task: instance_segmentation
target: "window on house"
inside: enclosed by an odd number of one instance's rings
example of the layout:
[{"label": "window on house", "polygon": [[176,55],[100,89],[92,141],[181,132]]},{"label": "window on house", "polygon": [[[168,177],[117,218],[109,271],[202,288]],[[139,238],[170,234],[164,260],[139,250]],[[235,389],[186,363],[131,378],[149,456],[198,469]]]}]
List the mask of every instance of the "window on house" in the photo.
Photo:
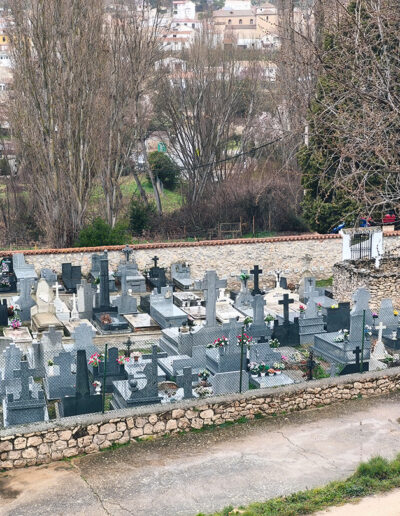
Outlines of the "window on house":
[{"label": "window on house", "polygon": [[4,42],[6,41],[6,37],[4,35],[2,38],[3,43]]},{"label": "window on house", "polygon": [[254,20],[253,22],[253,19],[250,19],[250,24],[253,24]]},{"label": "window on house", "polygon": [[230,18],[228,21],[228,24],[231,24],[232,22],[232,21]]},{"label": "window on house", "polygon": [[242,24],[242,19],[239,19],[239,24]]},{"label": "window on house", "polygon": [[194,30],[195,26],[195,23],[192,23],[192,27]]}]

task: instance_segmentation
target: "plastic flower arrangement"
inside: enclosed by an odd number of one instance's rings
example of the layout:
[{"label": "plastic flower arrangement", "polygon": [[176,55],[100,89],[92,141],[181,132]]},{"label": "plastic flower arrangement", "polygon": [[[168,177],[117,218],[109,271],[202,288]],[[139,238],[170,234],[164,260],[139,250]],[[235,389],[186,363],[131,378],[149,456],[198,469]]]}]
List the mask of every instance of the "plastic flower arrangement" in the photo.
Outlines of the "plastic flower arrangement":
[{"label": "plastic flower arrangement", "polygon": [[274,338],[275,339],[271,339],[271,341],[269,343],[271,348],[278,348],[280,345],[280,343],[278,339]]},{"label": "plastic flower arrangement", "polygon": [[249,274],[245,273],[241,273],[240,275],[240,279],[243,281],[247,281],[250,277]]},{"label": "plastic flower arrangement", "polygon": [[253,376],[258,375],[259,371],[259,364],[255,362],[251,362],[249,365],[249,368],[250,372]]},{"label": "plastic flower arrangement", "polygon": [[224,336],[223,336],[220,338],[215,339],[213,347],[218,348],[222,347],[227,346],[228,342],[228,339]]},{"label": "plastic flower arrangement", "polygon": [[322,310],[322,304],[321,303],[317,303],[317,310],[320,311]]},{"label": "plastic flower arrangement", "polygon": [[334,309],[338,309],[339,307],[339,305],[338,304],[334,304],[329,308]]},{"label": "plastic flower arrangement", "polygon": [[397,317],[399,313],[397,310],[394,310],[393,312],[394,316],[396,316]]},{"label": "plastic flower arrangement", "polygon": [[300,305],[299,308],[300,313],[304,313],[306,309],[307,308],[303,305]]},{"label": "plastic flower arrangement", "polygon": [[117,361],[119,365],[123,365],[124,363],[128,363],[130,361],[129,357],[123,356],[125,355],[120,355],[119,357],[118,355]]},{"label": "plastic flower arrangement", "polygon": [[265,317],[264,321],[265,319],[265,322],[270,322],[274,320],[275,319],[273,315],[269,314]]},{"label": "plastic flower arrangement", "polygon": [[95,354],[92,354],[88,362],[88,365],[92,365],[94,367],[98,367],[100,363],[104,361],[104,357],[102,354],[98,353],[93,353]]},{"label": "plastic flower arrangement", "polygon": [[273,364],[273,368],[278,371],[280,371],[284,369],[285,367],[283,363],[280,363],[276,362]]},{"label": "plastic flower arrangement", "polygon": [[373,312],[372,315],[373,318],[376,319],[378,318],[378,314],[375,312]]},{"label": "plastic flower arrangement", "polygon": [[10,323],[11,327],[15,330],[15,329],[19,329],[21,326],[21,321],[17,318],[13,318]]},{"label": "plastic flower arrangement", "polygon": [[[251,347],[249,346],[252,344],[252,339],[248,334],[244,333],[243,336],[243,346]],[[238,335],[240,336],[237,336],[237,345],[240,346],[242,345],[242,335]]]},{"label": "plastic flower arrangement", "polygon": [[207,381],[210,375],[210,372],[207,370],[203,370],[198,373],[198,376],[201,381]]}]

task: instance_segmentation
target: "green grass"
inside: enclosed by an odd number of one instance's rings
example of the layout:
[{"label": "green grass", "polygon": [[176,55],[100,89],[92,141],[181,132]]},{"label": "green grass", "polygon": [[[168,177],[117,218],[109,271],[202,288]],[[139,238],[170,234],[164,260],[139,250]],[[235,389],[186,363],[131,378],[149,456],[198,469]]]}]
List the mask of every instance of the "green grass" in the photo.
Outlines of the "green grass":
[{"label": "green grass", "polygon": [[251,232],[250,232],[243,234],[241,238],[266,238],[276,236],[276,232],[270,231],[259,231],[254,234]]},{"label": "green grass", "polygon": [[316,287],[328,287],[333,285],[333,277],[329,277],[331,278],[316,280]]},{"label": "green grass", "polygon": [[[171,191],[164,188],[164,192],[161,196],[162,207],[164,212],[168,213],[181,208],[182,200],[180,191],[178,187],[176,191]],[[136,182],[132,176],[127,176],[121,179],[121,192],[124,199],[130,200],[133,194],[137,194],[138,190]],[[95,204],[104,198],[104,193],[101,185],[96,185],[93,190],[91,201]],[[154,192],[150,181],[143,176],[141,178],[143,188],[150,199],[154,199]]]},{"label": "green grass", "polygon": [[[303,491],[284,497],[280,497],[264,502],[251,504],[247,507],[239,507],[240,512],[236,512],[232,506],[214,514],[213,516],[226,516],[236,514],[244,516],[294,516],[302,514],[311,514],[331,506],[342,505],[349,502],[353,502],[363,497],[383,492],[400,487],[400,453],[395,460],[389,461],[381,457],[376,457],[365,463],[361,463],[354,474],[344,481],[335,481],[324,487]],[[205,516],[201,512],[198,516]]]}]

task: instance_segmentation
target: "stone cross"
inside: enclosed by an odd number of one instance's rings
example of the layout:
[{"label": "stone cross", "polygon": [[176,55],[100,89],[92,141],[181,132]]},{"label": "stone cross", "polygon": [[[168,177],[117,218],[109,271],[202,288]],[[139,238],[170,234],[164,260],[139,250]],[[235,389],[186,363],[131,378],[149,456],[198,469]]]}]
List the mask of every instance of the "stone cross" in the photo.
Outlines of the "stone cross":
[{"label": "stone cross", "polygon": [[14,378],[21,378],[21,391],[19,399],[22,400],[28,400],[32,398],[30,391],[30,384],[29,379],[35,374],[35,369],[30,369],[28,361],[20,361],[20,369],[14,370]]},{"label": "stone cross", "polygon": [[383,330],[387,328],[387,327],[383,325],[382,320],[377,327],[376,329],[378,330],[378,342],[382,342],[382,338]]},{"label": "stone cross", "polygon": [[72,372],[72,365],[74,361],[72,353],[68,352],[62,351],[55,357],[54,357],[53,361],[55,365],[59,366],[60,378],[62,378],[63,383],[68,385],[71,384],[75,384],[76,374]]},{"label": "stone cross", "polygon": [[72,321],[79,320],[79,312],[77,306],[77,301],[75,293],[74,292],[72,302],[71,319]]},{"label": "stone cross", "polygon": [[108,261],[107,257],[102,256],[100,260],[100,307],[108,308],[110,306],[109,285],[109,278]]},{"label": "stone cross", "polygon": [[265,317],[264,314],[264,307],[266,303],[263,296],[260,294],[258,294],[254,296],[253,303],[253,324],[256,325],[263,326]]},{"label": "stone cross", "polygon": [[282,304],[284,308],[284,323],[289,323],[289,304],[290,304],[294,303],[294,299],[289,299],[289,295],[288,294],[284,294],[283,297],[283,299],[278,302],[281,306]]},{"label": "stone cross", "polygon": [[263,272],[259,267],[258,265],[255,265],[253,269],[251,270],[250,271],[254,278],[254,287],[251,295],[262,294],[261,290],[259,288],[259,277],[262,273]]},{"label": "stone cross", "polygon": [[225,279],[219,279],[215,271],[213,270],[208,270],[203,280],[197,283],[199,287],[204,293],[204,297],[206,301],[206,326],[215,326],[216,322],[216,305],[218,289],[221,288],[226,288],[227,282]]},{"label": "stone cross", "polygon": [[159,259],[157,256],[155,256],[151,259],[154,261],[154,267],[157,268],[157,266]]},{"label": "stone cross", "polygon": [[130,259],[130,255],[134,252],[133,251],[129,246],[130,245],[126,245],[124,249],[121,251],[124,253],[126,260],[127,264],[128,263]]}]

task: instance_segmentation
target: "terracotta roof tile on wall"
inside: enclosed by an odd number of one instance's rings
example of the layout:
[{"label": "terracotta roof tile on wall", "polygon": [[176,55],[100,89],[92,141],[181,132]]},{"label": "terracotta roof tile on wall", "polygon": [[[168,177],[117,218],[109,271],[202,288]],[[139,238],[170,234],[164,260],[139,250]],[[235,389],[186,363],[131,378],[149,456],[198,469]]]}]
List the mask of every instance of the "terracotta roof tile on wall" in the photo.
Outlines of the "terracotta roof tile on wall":
[{"label": "terracotta roof tile on wall", "polygon": [[[292,235],[275,237],[259,238],[243,238],[219,240],[215,240],[191,242],[163,242],[136,244],[129,245],[134,250],[139,250],[169,248],[196,247],[207,246],[234,245],[288,242],[300,241],[340,239],[342,236],[335,234],[319,234]],[[105,250],[110,251],[116,251],[124,249],[125,245],[117,245],[115,246],[107,246],[74,248],[44,249],[9,251],[0,251],[0,256],[18,253],[23,253],[27,255],[60,254],[101,252]],[[394,231],[383,234],[385,237],[396,236],[400,236],[400,231]]]}]

